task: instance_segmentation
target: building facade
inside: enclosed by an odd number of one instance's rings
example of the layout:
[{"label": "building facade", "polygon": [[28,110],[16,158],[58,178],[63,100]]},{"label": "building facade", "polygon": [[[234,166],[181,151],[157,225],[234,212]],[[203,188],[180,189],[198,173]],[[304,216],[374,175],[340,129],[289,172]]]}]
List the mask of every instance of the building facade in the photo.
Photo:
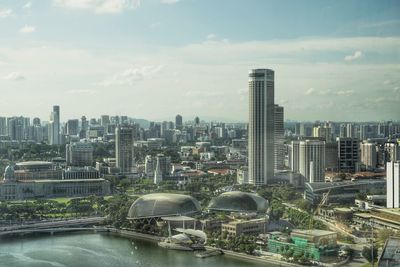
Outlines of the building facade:
[{"label": "building facade", "polygon": [[115,131],[115,139],[116,167],[118,167],[122,173],[128,173],[133,171],[134,163],[134,128],[127,126],[118,126]]},{"label": "building facade", "polygon": [[274,116],[274,169],[275,171],[284,169],[284,161],[285,157],[284,144],[284,110],[283,106],[275,105]]},{"label": "building facade", "polygon": [[387,174],[387,204],[387,208],[400,208],[400,161],[396,161],[398,162],[387,162],[386,172]]},{"label": "building facade", "polygon": [[274,98],[274,71],[269,69],[254,69],[249,72],[249,124],[248,137],[249,143],[248,148],[249,152],[249,182],[256,185],[262,185],[267,184],[268,178],[273,178],[274,174],[274,115],[275,111]]},{"label": "building facade", "polygon": [[305,178],[306,182],[325,182],[325,141],[307,140],[304,141],[300,141],[299,148],[299,171]]},{"label": "building facade", "polygon": [[359,139],[355,138],[348,137],[344,138],[341,137],[337,139],[338,141],[338,168],[339,172],[350,173],[358,172],[359,170],[359,163],[360,159],[359,152]]}]

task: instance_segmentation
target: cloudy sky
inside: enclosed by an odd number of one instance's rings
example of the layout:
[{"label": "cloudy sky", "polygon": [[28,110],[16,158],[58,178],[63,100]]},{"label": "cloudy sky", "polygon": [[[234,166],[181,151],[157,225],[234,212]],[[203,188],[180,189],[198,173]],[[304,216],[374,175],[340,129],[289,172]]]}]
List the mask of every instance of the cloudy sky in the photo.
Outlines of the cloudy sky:
[{"label": "cloudy sky", "polygon": [[23,115],[47,120],[53,103],[61,106],[61,120],[83,116],[96,117],[102,114],[122,115],[153,120],[172,120],[177,113],[183,114],[185,120],[197,116],[206,119],[237,121],[248,121],[247,73],[250,68],[270,68],[275,70],[275,102],[284,106],[286,120],[328,120],[355,121],[400,119],[400,1],[337,0],[333,1],[235,0],[0,0],[0,116]]}]

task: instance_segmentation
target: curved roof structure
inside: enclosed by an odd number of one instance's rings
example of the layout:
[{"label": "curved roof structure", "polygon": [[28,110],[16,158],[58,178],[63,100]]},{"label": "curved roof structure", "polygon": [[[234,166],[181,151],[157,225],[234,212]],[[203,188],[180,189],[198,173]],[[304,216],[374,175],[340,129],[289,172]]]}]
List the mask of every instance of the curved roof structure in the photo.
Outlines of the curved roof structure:
[{"label": "curved roof structure", "polygon": [[16,163],[15,170],[27,170],[32,171],[49,170],[53,168],[53,163],[45,161],[25,161],[27,162],[22,162]]},{"label": "curved roof structure", "polygon": [[306,190],[311,191],[315,193],[319,192],[323,192],[334,189],[343,189],[349,187],[357,187],[361,186],[379,184],[386,183],[386,181],[381,179],[360,179],[362,180],[349,181],[335,182],[329,183],[321,182],[311,183],[307,183],[305,184]]},{"label": "curved roof structure", "polygon": [[155,193],[151,194],[145,195],[137,199],[131,206],[128,213],[128,218],[135,219],[150,217],[156,217],[176,215],[192,215],[200,212],[201,208],[199,203],[197,200],[190,196],[180,194],[160,193]]},{"label": "curved roof structure", "polygon": [[256,194],[244,192],[236,191],[229,192],[223,193],[217,197],[212,199],[208,207],[209,210],[221,211],[240,212],[265,212],[268,207],[268,201]]}]

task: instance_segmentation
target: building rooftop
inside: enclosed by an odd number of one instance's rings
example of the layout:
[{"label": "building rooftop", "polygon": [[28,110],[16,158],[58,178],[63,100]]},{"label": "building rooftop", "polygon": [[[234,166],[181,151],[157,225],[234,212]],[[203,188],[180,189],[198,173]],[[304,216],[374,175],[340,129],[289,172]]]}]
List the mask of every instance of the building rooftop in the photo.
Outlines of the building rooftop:
[{"label": "building rooftop", "polygon": [[336,234],[336,232],[323,230],[314,229],[310,230],[294,229],[292,230],[292,234],[299,234],[313,236],[324,236],[329,235]]},{"label": "building rooftop", "polygon": [[381,267],[391,267],[400,266],[400,238],[393,237],[389,237],[384,246],[383,251],[380,258],[379,257],[378,266]]},{"label": "building rooftop", "polygon": [[256,194],[244,192],[236,191],[228,192],[223,193],[217,197],[212,199],[208,207],[209,210],[221,211],[236,212],[265,212],[268,207],[268,201]]},{"label": "building rooftop", "polygon": [[306,184],[306,188],[310,189],[314,192],[321,191],[329,190],[330,189],[346,187],[355,186],[365,185],[374,184],[379,184],[386,183],[386,181],[382,179],[367,179],[363,180],[348,181],[334,182],[329,183],[325,182],[307,183]]},{"label": "building rooftop", "polygon": [[161,193],[154,193],[145,195],[137,199],[131,206],[128,213],[128,218],[133,219],[147,218],[158,217],[165,217],[177,215],[191,215],[201,212],[201,207],[197,200],[190,196],[181,194]]}]

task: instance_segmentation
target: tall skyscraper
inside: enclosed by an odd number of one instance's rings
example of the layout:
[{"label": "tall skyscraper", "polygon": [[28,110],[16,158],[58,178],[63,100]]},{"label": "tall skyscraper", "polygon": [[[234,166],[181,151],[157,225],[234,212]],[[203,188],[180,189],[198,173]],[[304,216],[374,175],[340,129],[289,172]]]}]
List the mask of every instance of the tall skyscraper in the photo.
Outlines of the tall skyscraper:
[{"label": "tall skyscraper", "polygon": [[387,208],[400,208],[400,161],[396,161],[398,162],[387,162],[386,175],[387,173]]},{"label": "tall skyscraper", "polygon": [[176,129],[182,129],[183,124],[183,120],[182,116],[178,114],[179,115],[176,115],[175,121],[175,125]]},{"label": "tall skyscraper", "polygon": [[299,148],[300,159],[299,167],[300,173],[304,176],[306,181],[311,183],[316,182],[325,182],[325,142],[321,141],[313,140],[306,140],[304,141],[300,141]]},{"label": "tall skyscraper", "polygon": [[290,163],[291,171],[296,173],[300,171],[299,165],[300,161],[300,141],[292,141],[291,145],[290,156]]},{"label": "tall skyscraper", "polygon": [[359,148],[359,140],[356,138],[345,137],[347,138],[338,138],[338,168],[339,172],[350,173],[358,172],[359,170],[360,155]]},{"label": "tall skyscraper", "polygon": [[66,126],[66,134],[69,135],[78,135],[79,131],[79,120],[77,119],[71,119],[73,120],[68,120]]},{"label": "tall skyscraper", "polygon": [[52,145],[59,145],[61,144],[60,127],[60,107],[58,106],[53,106],[53,111],[52,111],[50,116],[49,131],[49,144]]},{"label": "tall skyscraper", "polygon": [[0,135],[7,135],[7,132],[6,117],[0,117]]},{"label": "tall skyscraper", "polygon": [[128,173],[133,171],[134,163],[134,128],[129,126],[118,126],[115,131],[115,141],[116,165],[122,173]]},{"label": "tall skyscraper", "polygon": [[274,165],[274,170],[283,170],[284,168],[285,151],[284,150],[284,110],[283,106],[275,105],[274,116],[274,161],[275,167]]},{"label": "tall skyscraper", "polygon": [[275,111],[274,100],[274,71],[269,69],[254,69],[249,72],[249,129],[248,133],[249,166],[249,183],[257,185],[262,185],[267,184],[268,178],[273,178],[274,174],[274,115]]}]

